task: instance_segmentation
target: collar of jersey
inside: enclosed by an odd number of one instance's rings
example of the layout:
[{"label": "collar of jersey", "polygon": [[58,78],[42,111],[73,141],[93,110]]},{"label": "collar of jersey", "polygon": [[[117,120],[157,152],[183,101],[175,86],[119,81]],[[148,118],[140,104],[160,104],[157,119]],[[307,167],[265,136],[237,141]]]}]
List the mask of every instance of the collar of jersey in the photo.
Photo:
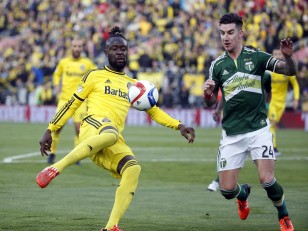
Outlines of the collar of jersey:
[{"label": "collar of jersey", "polygon": [[123,75],[126,73],[122,72],[118,72],[114,71],[107,67],[109,66],[105,65],[105,69],[110,72],[117,74]]}]

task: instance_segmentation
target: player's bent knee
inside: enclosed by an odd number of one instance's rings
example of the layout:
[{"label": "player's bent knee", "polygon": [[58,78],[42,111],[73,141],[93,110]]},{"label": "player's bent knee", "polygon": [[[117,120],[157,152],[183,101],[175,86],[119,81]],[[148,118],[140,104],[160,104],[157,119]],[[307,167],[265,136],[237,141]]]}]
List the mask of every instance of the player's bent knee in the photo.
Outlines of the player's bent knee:
[{"label": "player's bent knee", "polygon": [[270,199],[274,202],[280,201],[283,197],[284,191],[283,193],[283,188],[275,181],[272,185],[268,186],[265,184],[264,183],[263,188],[267,191],[267,195],[269,199]]},{"label": "player's bent knee", "polygon": [[236,196],[236,190],[231,191],[222,189],[220,189],[221,194],[225,197],[225,199],[229,200],[235,198]]},{"label": "player's bent knee", "polygon": [[130,155],[126,155],[126,156],[122,158],[119,162],[116,170],[118,174],[123,175],[124,171],[126,173],[130,172],[129,173],[133,172],[133,173],[138,175],[139,176],[141,171],[141,167],[138,163],[134,156]]}]

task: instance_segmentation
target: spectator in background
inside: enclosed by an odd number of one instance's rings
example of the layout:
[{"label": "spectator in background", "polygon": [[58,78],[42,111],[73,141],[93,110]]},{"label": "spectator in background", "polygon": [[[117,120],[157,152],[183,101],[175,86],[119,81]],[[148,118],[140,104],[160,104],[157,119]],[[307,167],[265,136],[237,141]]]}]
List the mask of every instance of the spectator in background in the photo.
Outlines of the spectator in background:
[{"label": "spectator in background", "polygon": [[[268,111],[268,117],[271,123],[270,129],[272,133],[273,137],[273,141],[274,151],[275,156],[280,156],[281,154],[278,149],[276,133],[276,129],[281,118],[285,110],[286,104],[286,97],[287,97],[289,82],[292,85],[294,94],[293,101],[293,109],[295,112],[298,108],[300,93],[300,91],[296,76],[287,76],[283,74],[279,74],[271,71],[271,98]],[[277,48],[273,50],[273,57],[279,60],[284,60],[284,57],[280,49]]]},{"label": "spectator in background", "polygon": [[[9,73],[14,72],[13,61],[22,59],[28,72],[35,70],[38,82],[42,80],[51,80],[51,74],[59,60],[66,54],[70,46],[69,38],[75,33],[87,36],[87,48],[89,57],[97,63],[102,65],[106,64],[106,60],[100,51],[108,37],[109,25],[116,23],[125,28],[130,41],[129,68],[135,79],[138,73],[140,53],[138,53],[138,47],[150,48],[148,56],[159,63],[159,67],[168,66],[168,62],[173,61],[177,67],[191,72],[202,73],[208,78],[209,63],[222,50],[219,41],[219,35],[215,29],[215,19],[227,11],[237,12],[247,19],[245,40],[249,40],[255,46],[270,53],[274,47],[275,41],[279,41],[280,37],[288,34],[299,40],[308,34],[308,20],[307,13],[308,9],[306,1],[283,1],[279,0],[267,1],[237,1],[233,0],[213,1],[194,1],[172,0],[134,1],[63,1],[37,0],[33,1],[25,0],[25,4],[21,4],[18,0],[6,0],[0,2],[0,27],[2,38],[16,41],[7,46],[0,46],[0,60],[3,56],[8,66],[8,76],[14,76]],[[28,94],[35,90],[34,82],[27,84]],[[31,61],[34,53],[39,59],[40,65]],[[5,81],[13,91],[16,86],[10,86],[15,82]],[[175,102],[175,106],[180,106],[180,102]],[[42,47],[37,52],[37,46]],[[33,82],[33,76],[28,78]]]}]

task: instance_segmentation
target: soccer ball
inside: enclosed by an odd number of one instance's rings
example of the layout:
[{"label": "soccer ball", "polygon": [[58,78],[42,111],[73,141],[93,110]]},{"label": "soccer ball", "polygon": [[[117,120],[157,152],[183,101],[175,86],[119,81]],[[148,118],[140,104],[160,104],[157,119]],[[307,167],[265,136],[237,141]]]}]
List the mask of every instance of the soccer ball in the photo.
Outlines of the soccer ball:
[{"label": "soccer ball", "polygon": [[157,101],[158,101],[159,95],[158,91],[154,84],[146,80],[140,80],[131,85],[128,91],[128,98],[131,105],[136,109],[142,111],[148,110],[149,109],[156,105]]}]

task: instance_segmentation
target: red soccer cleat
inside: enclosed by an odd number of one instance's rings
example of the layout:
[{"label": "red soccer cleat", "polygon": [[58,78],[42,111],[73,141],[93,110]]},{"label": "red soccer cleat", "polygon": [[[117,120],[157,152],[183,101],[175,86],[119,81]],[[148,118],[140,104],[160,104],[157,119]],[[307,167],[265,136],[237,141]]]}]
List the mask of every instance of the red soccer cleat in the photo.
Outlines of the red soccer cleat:
[{"label": "red soccer cleat", "polygon": [[[238,214],[240,218],[240,219],[245,220],[248,216],[250,212],[250,207],[248,201],[248,199],[244,200],[246,201],[241,201],[237,199],[238,207]],[[250,188],[251,188],[248,184],[245,184],[241,186],[244,187],[249,197],[250,192]]]},{"label": "red soccer cleat", "polygon": [[53,179],[58,175],[59,175],[59,171],[56,168],[52,167],[47,167],[44,169],[37,175],[36,180],[37,184],[42,188],[45,188],[51,181]]},{"label": "red soccer cleat", "polygon": [[285,218],[279,219],[280,227],[280,231],[294,231],[294,228],[292,223],[289,217],[287,216],[283,217]]},{"label": "red soccer cleat", "polygon": [[113,228],[107,230],[107,229],[104,228],[100,230],[102,231],[124,231],[117,226],[118,225],[114,225]]}]

